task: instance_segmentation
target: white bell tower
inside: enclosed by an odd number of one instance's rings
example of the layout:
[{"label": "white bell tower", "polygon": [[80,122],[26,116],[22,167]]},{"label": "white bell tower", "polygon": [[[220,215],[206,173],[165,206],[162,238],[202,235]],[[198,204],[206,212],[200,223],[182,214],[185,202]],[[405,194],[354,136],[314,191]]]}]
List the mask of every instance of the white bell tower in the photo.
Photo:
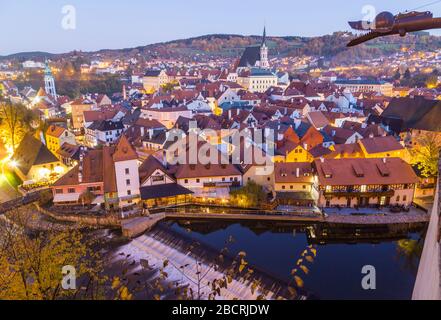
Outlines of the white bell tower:
[{"label": "white bell tower", "polygon": [[57,96],[55,84],[55,80],[52,74],[51,68],[50,70],[47,60],[46,62],[45,75],[44,77],[45,87],[46,94],[50,95],[55,98],[57,98]]},{"label": "white bell tower", "polygon": [[268,48],[266,44],[266,27],[265,25],[263,33],[263,37],[260,52],[260,67],[265,69],[271,67],[269,66],[268,55]]}]

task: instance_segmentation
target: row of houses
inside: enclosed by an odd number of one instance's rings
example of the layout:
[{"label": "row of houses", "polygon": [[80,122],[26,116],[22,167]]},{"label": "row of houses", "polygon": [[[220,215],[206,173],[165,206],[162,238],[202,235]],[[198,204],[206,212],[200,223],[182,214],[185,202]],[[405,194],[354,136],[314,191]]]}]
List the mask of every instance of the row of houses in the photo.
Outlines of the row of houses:
[{"label": "row of houses", "polygon": [[393,157],[389,158],[318,159],[311,162],[253,164],[239,165],[221,161],[226,156],[206,142],[199,145],[198,149],[205,148],[214,154],[219,161],[192,164],[188,163],[170,164],[162,153],[151,155],[145,161],[140,161],[135,149],[124,134],[115,146],[106,146],[100,149],[85,151],[81,153],[78,165],[53,184],[54,202],[59,205],[79,204],[83,202],[85,193],[93,195],[92,203],[101,204],[109,209],[129,207],[142,200],[149,208],[190,202],[194,200],[205,202],[227,203],[230,198],[230,191],[253,181],[263,186],[269,192],[269,200],[285,205],[330,207],[335,206],[380,206],[397,205],[410,206],[413,200],[418,178],[410,165],[402,159]]}]

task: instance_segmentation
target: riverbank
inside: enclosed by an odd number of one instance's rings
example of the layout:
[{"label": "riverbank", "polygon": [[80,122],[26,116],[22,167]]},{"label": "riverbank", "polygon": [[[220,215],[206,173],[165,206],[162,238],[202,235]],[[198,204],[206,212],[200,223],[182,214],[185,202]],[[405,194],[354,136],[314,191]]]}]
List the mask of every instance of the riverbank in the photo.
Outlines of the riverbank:
[{"label": "riverbank", "polygon": [[384,225],[395,226],[402,225],[406,227],[411,227],[414,225],[423,225],[428,223],[430,219],[429,215],[423,212],[415,212],[401,213],[361,215],[353,215],[331,214],[326,216],[318,215],[271,214],[242,213],[238,214],[230,213],[204,213],[166,212],[161,214],[148,217],[135,218],[133,221],[129,221],[122,225],[123,234],[129,238],[133,238],[140,235],[154,227],[158,223],[164,220],[186,219],[191,220],[201,219],[205,220],[246,221],[268,221],[272,222],[289,223],[295,222],[300,223],[312,223],[328,225],[374,226]]},{"label": "riverbank", "polygon": [[273,211],[242,210],[231,208],[208,207],[186,208],[185,207],[165,209],[159,213],[128,219],[122,219],[115,216],[102,216],[65,214],[52,211],[48,208],[43,208],[36,206],[39,211],[55,220],[63,222],[72,222],[90,226],[97,228],[116,228],[121,229],[123,235],[128,238],[134,238],[153,228],[160,222],[166,220],[180,219],[195,220],[200,219],[218,221],[253,221],[289,223],[295,222],[300,223],[314,223],[318,224],[363,226],[394,225],[402,225],[407,226],[428,224],[430,216],[423,211],[413,208],[410,212],[394,213],[384,211],[365,213],[361,210],[354,213],[349,209],[345,209],[328,213],[324,215],[315,213],[292,213]]}]

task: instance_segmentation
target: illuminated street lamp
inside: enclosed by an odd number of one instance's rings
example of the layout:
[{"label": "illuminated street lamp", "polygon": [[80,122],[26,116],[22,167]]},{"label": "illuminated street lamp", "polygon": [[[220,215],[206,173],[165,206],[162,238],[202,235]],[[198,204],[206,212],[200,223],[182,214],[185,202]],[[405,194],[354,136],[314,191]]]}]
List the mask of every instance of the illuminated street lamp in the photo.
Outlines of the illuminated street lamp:
[{"label": "illuminated street lamp", "polygon": [[10,168],[15,168],[13,169],[17,168],[18,164],[18,162],[14,160],[10,160],[8,164]]}]

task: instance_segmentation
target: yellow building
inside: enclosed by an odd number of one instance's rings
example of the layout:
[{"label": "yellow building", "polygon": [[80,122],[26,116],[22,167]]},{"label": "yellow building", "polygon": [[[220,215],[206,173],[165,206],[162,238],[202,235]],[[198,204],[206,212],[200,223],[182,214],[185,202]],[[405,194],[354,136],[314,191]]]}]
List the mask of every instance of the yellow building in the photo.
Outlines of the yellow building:
[{"label": "yellow building", "polygon": [[343,80],[338,80],[333,83],[340,89],[346,89],[352,92],[377,92],[382,94],[386,96],[393,96],[393,88],[394,88],[393,84],[388,82],[375,80],[351,80],[341,79]]},{"label": "yellow building", "polygon": [[311,162],[299,162],[297,163],[276,163],[274,169],[274,189],[278,203],[284,205],[306,206],[310,206],[314,205],[315,191],[313,187],[314,180]]},{"label": "yellow building", "polygon": [[95,104],[91,101],[86,99],[77,99],[71,104],[72,118],[72,125],[75,130],[80,130],[83,128],[84,124],[84,112],[93,110],[95,108]]},{"label": "yellow building", "polygon": [[257,92],[261,93],[266,92],[269,88],[273,86],[277,86],[278,82],[277,76],[269,70],[256,68],[251,69],[240,73],[237,80],[238,84],[245,88],[247,90],[254,93]]},{"label": "yellow building", "polygon": [[384,137],[378,137],[365,139],[358,141],[365,158],[400,158],[406,161],[409,161],[409,153],[407,149],[397,141],[395,137],[391,136]]},{"label": "yellow building", "polygon": [[150,70],[145,73],[145,74],[143,78],[143,87],[147,94],[151,94],[158,90],[162,86],[168,83],[169,82],[169,78],[165,71],[163,70]]},{"label": "yellow building", "polygon": [[282,147],[278,148],[276,154],[273,158],[273,162],[277,163],[284,162],[288,163],[307,162],[311,163],[315,159],[301,144],[297,144],[291,141],[286,141]]},{"label": "yellow building", "polygon": [[57,152],[61,147],[64,143],[68,143],[72,145],[76,145],[75,136],[70,132],[66,129],[59,126],[53,125],[48,128],[46,132],[46,141],[47,147],[54,155],[58,157],[58,153]]},{"label": "yellow building", "polygon": [[31,181],[35,183],[38,182],[55,180],[65,173],[66,168],[47,148],[42,142],[31,135],[27,135],[22,141],[12,157],[11,161],[14,165],[14,170],[23,182]]}]

